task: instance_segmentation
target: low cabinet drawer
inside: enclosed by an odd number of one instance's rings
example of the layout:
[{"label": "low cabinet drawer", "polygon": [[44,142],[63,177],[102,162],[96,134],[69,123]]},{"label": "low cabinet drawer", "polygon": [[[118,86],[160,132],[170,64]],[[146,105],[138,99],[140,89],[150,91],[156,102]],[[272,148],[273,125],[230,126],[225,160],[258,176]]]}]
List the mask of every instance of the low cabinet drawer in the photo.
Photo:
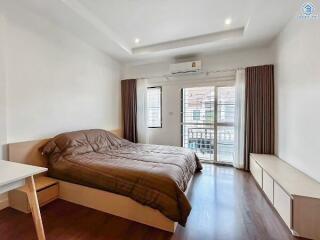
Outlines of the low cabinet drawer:
[{"label": "low cabinet drawer", "polygon": [[274,204],[274,195],[273,197],[274,191],[274,182],[272,177],[265,171],[263,171],[263,190],[266,195],[272,204],[273,202]]},{"label": "low cabinet drawer", "polygon": [[257,182],[260,187],[262,187],[262,169],[253,158],[250,163],[250,170],[253,176]]},{"label": "low cabinet drawer", "polygon": [[278,183],[274,182],[274,206],[277,211],[288,227],[291,229],[291,212],[292,200],[290,196],[281,188]]}]

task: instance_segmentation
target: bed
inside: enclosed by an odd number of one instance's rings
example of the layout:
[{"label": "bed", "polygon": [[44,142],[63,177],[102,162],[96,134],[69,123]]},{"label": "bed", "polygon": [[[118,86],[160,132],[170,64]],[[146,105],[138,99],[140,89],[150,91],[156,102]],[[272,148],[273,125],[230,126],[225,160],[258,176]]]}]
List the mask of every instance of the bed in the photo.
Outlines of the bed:
[{"label": "bed", "polygon": [[201,165],[196,155],[187,149],[177,147],[141,144],[135,144],[118,137],[113,133],[103,130],[96,129],[65,133],[59,135],[40,144],[42,155],[46,157],[49,170],[47,175],[60,180],[60,197],[63,199],[142,223],[165,230],[173,232],[177,223],[184,226],[191,210],[191,206],[185,194],[195,172],[201,170]]}]

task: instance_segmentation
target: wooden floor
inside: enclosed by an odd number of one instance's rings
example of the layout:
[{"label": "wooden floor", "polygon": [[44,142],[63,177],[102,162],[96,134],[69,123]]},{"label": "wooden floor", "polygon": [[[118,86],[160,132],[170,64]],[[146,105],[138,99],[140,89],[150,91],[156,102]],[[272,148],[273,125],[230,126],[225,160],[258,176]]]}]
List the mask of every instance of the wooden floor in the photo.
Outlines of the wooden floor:
[{"label": "wooden floor", "polygon": [[[146,240],[219,240],[265,240],[278,240],[294,239],[276,213],[270,206],[257,187],[253,179],[248,173],[228,167],[205,165],[203,172],[196,175],[193,183],[189,192],[189,198],[193,208],[186,227],[179,227],[174,235],[136,223],[60,200],[54,202],[42,208],[42,214],[47,240],[94,240],[106,239],[115,240],[141,239]],[[9,208],[0,211],[0,240],[30,240],[36,238],[31,215],[27,215]]]}]

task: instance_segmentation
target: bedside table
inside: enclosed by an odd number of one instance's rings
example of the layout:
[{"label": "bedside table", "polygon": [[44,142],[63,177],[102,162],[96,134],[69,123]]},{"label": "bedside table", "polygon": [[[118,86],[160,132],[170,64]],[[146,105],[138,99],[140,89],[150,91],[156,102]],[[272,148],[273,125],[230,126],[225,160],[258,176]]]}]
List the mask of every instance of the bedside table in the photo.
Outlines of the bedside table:
[{"label": "bedside table", "polygon": [[[38,199],[38,202],[40,207],[45,205],[51,202],[59,197],[59,184],[57,180],[49,177],[41,176],[39,176],[34,178],[35,185]],[[10,207],[23,212],[25,213],[29,213],[31,212],[28,201],[27,194],[27,188],[28,187],[24,186],[17,189],[13,190],[9,192],[9,201]]]}]

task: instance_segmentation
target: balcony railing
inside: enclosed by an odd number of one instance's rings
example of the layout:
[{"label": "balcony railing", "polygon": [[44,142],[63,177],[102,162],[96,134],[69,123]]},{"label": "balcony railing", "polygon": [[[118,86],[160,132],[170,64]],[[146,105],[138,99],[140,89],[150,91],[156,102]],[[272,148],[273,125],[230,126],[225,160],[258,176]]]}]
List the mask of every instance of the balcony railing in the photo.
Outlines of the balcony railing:
[{"label": "balcony railing", "polygon": [[233,127],[226,128],[222,129],[218,128],[218,136],[217,146],[215,146],[215,142],[214,140],[215,136],[213,127],[205,127],[183,126],[186,128],[184,133],[188,133],[184,137],[184,147],[191,149],[196,152],[199,158],[206,161],[214,161],[215,148],[217,150],[217,162],[233,162],[234,146],[234,132]]}]

